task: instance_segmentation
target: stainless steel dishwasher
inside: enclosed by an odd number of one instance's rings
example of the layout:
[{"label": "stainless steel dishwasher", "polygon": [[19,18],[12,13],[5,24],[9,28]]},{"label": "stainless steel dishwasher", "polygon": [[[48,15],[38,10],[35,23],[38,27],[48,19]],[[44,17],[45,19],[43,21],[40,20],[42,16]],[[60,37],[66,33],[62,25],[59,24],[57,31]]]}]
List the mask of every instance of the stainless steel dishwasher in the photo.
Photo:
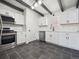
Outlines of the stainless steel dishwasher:
[{"label": "stainless steel dishwasher", "polygon": [[40,41],[44,41],[45,43],[45,31],[39,31],[39,39]]}]

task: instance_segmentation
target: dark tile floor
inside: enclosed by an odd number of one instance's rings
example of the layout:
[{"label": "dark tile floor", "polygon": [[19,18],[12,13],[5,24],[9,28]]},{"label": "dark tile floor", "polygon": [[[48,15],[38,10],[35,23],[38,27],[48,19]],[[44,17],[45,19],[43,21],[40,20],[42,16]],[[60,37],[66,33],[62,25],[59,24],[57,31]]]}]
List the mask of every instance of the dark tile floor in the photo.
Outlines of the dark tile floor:
[{"label": "dark tile floor", "polygon": [[60,48],[58,48],[54,45],[49,44],[42,42],[38,41],[34,41],[28,44],[24,44],[11,49],[5,50],[7,51],[0,52],[0,59],[79,59],[79,56],[75,57],[76,56],[72,57],[71,58],[71,53],[67,53],[62,51],[62,47]]}]

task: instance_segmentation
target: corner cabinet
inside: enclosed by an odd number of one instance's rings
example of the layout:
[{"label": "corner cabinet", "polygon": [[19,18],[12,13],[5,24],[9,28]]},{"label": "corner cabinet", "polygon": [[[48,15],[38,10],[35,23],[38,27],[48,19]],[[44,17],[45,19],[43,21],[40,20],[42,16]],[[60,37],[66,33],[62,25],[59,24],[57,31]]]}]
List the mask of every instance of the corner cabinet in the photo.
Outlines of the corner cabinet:
[{"label": "corner cabinet", "polygon": [[71,8],[63,12],[58,15],[58,19],[60,20],[60,24],[63,25],[64,24],[68,24],[79,23],[78,14],[79,12],[77,8]]}]

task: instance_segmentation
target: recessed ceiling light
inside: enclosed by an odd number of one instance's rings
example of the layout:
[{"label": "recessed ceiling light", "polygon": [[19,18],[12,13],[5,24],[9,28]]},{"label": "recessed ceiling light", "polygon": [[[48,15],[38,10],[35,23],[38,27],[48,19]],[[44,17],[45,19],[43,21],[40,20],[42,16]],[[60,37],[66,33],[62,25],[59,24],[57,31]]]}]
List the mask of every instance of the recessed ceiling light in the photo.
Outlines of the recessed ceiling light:
[{"label": "recessed ceiling light", "polygon": [[32,9],[34,9],[34,6],[31,6]]},{"label": "recessed ceiling light", "polygon": [[38,4],[41,5],[42,4],[42,0],[38,0]]},{"label": "recessed ceiling light", "polygon": [[38,7],[38,3],[36,2],[34,5],[34,7]]}]

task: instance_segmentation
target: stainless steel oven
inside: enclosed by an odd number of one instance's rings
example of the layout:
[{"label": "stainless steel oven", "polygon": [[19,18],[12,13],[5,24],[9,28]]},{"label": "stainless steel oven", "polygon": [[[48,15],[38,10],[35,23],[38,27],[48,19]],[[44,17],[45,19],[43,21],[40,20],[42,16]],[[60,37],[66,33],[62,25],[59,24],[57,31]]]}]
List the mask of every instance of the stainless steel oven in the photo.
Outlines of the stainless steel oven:
[{"label": "stainless steel oven", "polygon": [[9,35],[5,34],[7,35],[2,35],[1,40],[1,45],[7,44],[15,42],[16,36],[16,34],[10,34],[12,35],[7,34]]}]

